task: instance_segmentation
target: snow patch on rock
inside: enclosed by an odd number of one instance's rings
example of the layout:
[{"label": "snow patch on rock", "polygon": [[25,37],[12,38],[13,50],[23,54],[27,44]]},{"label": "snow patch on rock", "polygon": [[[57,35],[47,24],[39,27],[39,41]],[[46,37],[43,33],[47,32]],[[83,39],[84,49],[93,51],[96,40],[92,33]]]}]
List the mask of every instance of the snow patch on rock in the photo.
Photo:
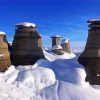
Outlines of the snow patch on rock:
[{"label": "snow patch on rock", "polygon": [[7,33],[0,31],[0,35],[3,35],[1,34],[5,35]]},{"label": "snow patch on rock", "polygon": [[33,23],[25,22],[20,23],[16,24],[16,26],[23,25],[21,26],[32,27],[30,26],[35,27],[37,26]]},{"label": "snow patch on rock", "polygon": [[58,45],[54,45],[52,49],[52,50],[63,49],[62,46]]},{"label": "snow patch on rock", "polygon": [[96,18],[98,19],[94,19],[88,20],[88,22],[92,22],[99,21],[100,23],[100,18]]},{"label": "snow patch on rock", "polygon": [[60,38],[62,36],[58,35],[54,35],[52,36],[51,37],[51,38],[54,37]]},{"label": "snow patch on rock", "polygon": [[69,39],[63,39],[61,42],[61,44],[68,43],[69,41]]}]

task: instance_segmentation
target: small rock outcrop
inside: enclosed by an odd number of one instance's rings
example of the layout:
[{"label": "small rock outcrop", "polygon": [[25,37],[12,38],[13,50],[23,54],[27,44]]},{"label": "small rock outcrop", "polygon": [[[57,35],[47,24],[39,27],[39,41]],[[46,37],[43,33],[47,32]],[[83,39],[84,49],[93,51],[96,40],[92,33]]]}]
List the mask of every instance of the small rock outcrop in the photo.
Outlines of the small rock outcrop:
[{"label": "small rock outcrop", "polygon": [[25,23],[20,23],[16,25],[16,30],[14,38],[12,45],[12,53],[11,57],[12,61],[12,64],[16,66],[21,65],[31,65],[35,63],[38,59],[43,58],[44,58],[44,56],[42,48],[42,42],[41,37],[37,31],[36,29],[36,25],[32,23],[31,23],[23,22]]},{"label": "small rock outcrop", "polygon": [[65,50],[65,52],[70,54],[71,52],[70,46],[70,42],[69,39],[64,39],[61,41],[61,45],[63,49],[64,52]]},{"label": "small rock outcrop", "polygon": [[78,60],[80,64],[82,64],[85,68],[87,74],[86,81],[89,81],[90,84],[95,85],[95,84],[100,85],[100,19],[92,19],[94,20],[89,20],[88,23],[90,23],[89,26],[88,37],[84,52],[81,54]]},{"label": "small rock outcrop", "polygon": [[60,55],[64,54],[63,48],[59,45],[56,45],[52,47],[52,52],[55,54]]},{"label": "small rock outcrop", "polygon": [[10,57],[10,53],[8,49],[8,44],[5,33],[4,32],[0,32],[0,71],[6,71],[7,69],[11,64]]}]

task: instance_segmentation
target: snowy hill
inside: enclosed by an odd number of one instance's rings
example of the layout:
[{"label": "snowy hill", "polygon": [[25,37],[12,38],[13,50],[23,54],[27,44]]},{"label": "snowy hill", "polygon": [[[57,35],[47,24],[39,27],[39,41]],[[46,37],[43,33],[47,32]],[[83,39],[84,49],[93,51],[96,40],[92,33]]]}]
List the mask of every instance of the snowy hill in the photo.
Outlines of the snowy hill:
[{"label": "snowy hill", "polygon": [[73,53],[69,54],[65,53],[64,55],[60,56],[49,53],[44,50],[44,53],[46,58],[45,60],[43,59],[38,60],[34,65],[26,66],[18,66],[18,68],[16,70],[14,66],[12,66],[4,73],[0,73],[0,100],[100,100],[100,87],[98,86],[92,86],[85,82],[86,72],[85,74],[84,67],[80,65],[77,61],[77,58]]}]

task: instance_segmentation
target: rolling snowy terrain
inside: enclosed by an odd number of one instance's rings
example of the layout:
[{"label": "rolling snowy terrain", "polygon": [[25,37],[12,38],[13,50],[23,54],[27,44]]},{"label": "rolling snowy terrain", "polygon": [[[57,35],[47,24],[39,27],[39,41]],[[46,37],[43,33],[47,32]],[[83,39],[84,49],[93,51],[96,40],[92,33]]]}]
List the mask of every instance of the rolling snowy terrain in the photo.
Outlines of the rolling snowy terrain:
[{"label": "rolling snowy terrain", "polygon": [[65,53],[64,55],[60,56],[49,53],[44,50],[44,52],[46,59],[41,59],[37,61],[34,65],[26,66],[18,66],[17,70],[14,66],[9,67],[9,69],[4,73],[0,73],[0,100],[100,100],[100,87],[98,86],[92,86],[85,82],[86,72],[85,74],[84,67],[77,62],[77,57],[72,53],[73,54],[69,54]]}]

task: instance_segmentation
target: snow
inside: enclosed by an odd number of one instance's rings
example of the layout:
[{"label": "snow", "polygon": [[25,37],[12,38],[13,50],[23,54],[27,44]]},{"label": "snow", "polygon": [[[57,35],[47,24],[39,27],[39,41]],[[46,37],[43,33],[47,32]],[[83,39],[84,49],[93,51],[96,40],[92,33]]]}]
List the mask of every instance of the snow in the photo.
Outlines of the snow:
[{"label": "snow", "polygon": [[39,67],[37,68],[31,69],[33,68],[26,70],[24,70],[19,72],[17,77],[16,80],[19,84],[20,82],[26,87],[32,88],[34,92],[35,91],[51,85],[55,83],[55,76],[53,71],[47,68]]},{"label": "snow", "polygon": [[96,86],[92,86],[87,82],[85,82],[85,80],[86,74],[83,66],[78,63],[76,58],[74,54],[66,54],[59,56],[55,55],[44,50],[43,53],[44,51],[45,57],[48,59],[41,59],[37,61],[34,65],[26,66],[18,66],[17,69],[13,66],[10,66],[9,69],[5,72],[0,73],[0,100],[100,100],[100,86],[94,85]]},{"label": "snow", "polygon": [[64,53],[63,55],[58,55],[51,52],[49,53],[44,50],[43,50],[45,57],[47,60],[52,61],[59,59],[70,59],[75,57],[76,55],[71,52],[70,54],[65,52]]},{"label": "snow", "polygon": [[100,23],[100,18],[96,19],[92,19],[87,21],[91,23],[92,22],[99,21]]},{"label": "snow", "polygon": [[[100,100],[99,96],[100,98],[100,91],[97,90],[88,85],[85,87],[78,86],[73,84],[71,84],[68,82],[61,81],[57,81],[55,84],[46,88],[41,91],[40,90],[40,95],[42,95],[43,100]],[[48,99],[46,98],[47,96],[48,98]],[[52,94],[52,98],[51,96]]]},{"label": "snow", "polygon": [[16,26],[23,25],[21,26],[32,27],[30,26],[35,27],[37,26],[33,23],[25,22],[20,23],[16,24]]},{"label": "snow", "polygon": [[69,41],[69,39],[63,39],[61,42],[61,44],[68,43]]},{"label": "snow", "polygon": [[63,49],[62,46],[58,45],[54,45],[52,49],[53,50],[59,49]]},{"label": "snow", "polygon": [[51,35],[51,39],[53,37],[57,37],[60,38],[62,36],[57,35],[53,35],[52,37]]},{"label": "snow", "polygon": [[2,34],[5,35],[7,33],[0,31],[1,36]]}]

